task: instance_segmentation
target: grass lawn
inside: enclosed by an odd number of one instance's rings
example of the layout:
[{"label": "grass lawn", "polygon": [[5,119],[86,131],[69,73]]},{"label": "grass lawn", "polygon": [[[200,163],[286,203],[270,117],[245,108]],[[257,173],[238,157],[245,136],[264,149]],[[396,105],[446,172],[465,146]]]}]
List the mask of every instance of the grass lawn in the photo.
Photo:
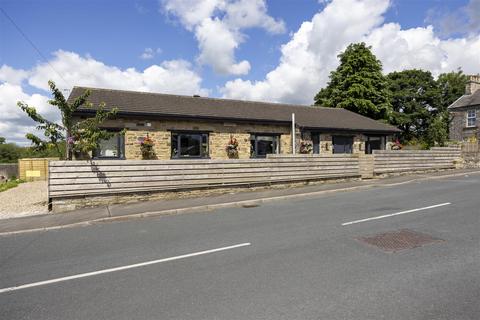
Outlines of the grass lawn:
[{"label": "grass lawn", "polygon": [[2,192],[15,187],[19,185],[19,184],[24,182],[23,180],[17,179],[15,180],[11,180],[4,183],[0,183],[0,192]]}]

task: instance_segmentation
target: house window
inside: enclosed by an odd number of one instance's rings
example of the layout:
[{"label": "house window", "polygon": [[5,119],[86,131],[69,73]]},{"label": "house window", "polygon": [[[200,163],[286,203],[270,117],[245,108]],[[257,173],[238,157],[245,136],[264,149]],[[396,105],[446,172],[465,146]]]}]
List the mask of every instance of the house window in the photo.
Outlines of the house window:
[{"label": "house window", "polygon": [[106,140],[101,140],[98,145],[98,148],[93,151],[93,159],[124,159],[124,148],[125,150],[124,141],[124,135],[117,131],[112,137]]},{"label": "house window", "polygon": [[279,147],[279,135],[269,134],[251,134],[251,157],[256,158],[264,158],[268,154],[277,154],[280,152]]},{"label": "house window", "polygon": [[385,136],[367,136],[365,143],[365,153],[368,154],[372,154],[373,150],[384,150],[385,148],[385,140],[386,142]]},{"label": "house window", "polygon": [[209,154],[209,137],[208,133],[186,132],[172,132],[171,148],[171,158],[208,158]]},{"label": "house window", "polygon": [[313,150],[313,154],[319,154],[320,152],[320,134],[318,133],[312,133],[311,137],[312,139]]},{"label": "house window", "polygon": [[353,137],[351,136],[334,136],[332,137],[333,147],[333,153],[335,154],[352,153],[353,147]]},{"label": "house window", "polygon": [[467,127],[474,127],[476,124],[476,110],[468,110],[467,113]]}]

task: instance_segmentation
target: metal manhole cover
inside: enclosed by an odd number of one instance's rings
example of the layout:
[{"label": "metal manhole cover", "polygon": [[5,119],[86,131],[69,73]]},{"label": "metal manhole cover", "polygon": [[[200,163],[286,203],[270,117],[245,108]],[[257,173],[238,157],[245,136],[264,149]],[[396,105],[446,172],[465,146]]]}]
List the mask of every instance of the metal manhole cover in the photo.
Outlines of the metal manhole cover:
[{"label": "metal manhole cover", "polygon": [[410,249],[422,246],[426,244],[440,242],[445,241],[439,238],[435,238],[429,235],[421,233],[406,229],[403,230],[388,232],[366,237],[363,237],[356,239],[362,242],[370,245],[375,246],[385,251],[390,252],[394,252],[407,249]]}]

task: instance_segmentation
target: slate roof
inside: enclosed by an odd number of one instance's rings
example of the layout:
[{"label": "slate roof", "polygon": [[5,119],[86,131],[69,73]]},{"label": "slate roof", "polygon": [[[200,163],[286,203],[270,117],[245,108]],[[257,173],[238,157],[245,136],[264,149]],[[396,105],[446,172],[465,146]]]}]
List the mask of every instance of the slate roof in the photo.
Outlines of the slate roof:
[{"label": "slate roof", "polygon": [[[118,107],[118,116],[127,116],[131,115],[155,117],[228,120],[250,121],[272,123],[290,123],[292,113],[295,113],[297,125],[304,128],[339,130],[363,132],[394,133],[401,131],[396,128],[357,114],[341,108],[329,108],[237,100],[199,97],[153,93],[95,88],[79,87],[74,87],[68,99],[72,101],[87,89],[92,93],[87,100],[95,106],[102,102],[106,103],[106,108]],[[82,107],[77,110],[77,116],[94,111],[90,108]]]},{"label": "slate roof", "polygon": [[467,95],[463,95],[449,106],[449,109],[456,108],[466,107],[471,106],[480,105],[480,90],[476,90],[473,94]]}]

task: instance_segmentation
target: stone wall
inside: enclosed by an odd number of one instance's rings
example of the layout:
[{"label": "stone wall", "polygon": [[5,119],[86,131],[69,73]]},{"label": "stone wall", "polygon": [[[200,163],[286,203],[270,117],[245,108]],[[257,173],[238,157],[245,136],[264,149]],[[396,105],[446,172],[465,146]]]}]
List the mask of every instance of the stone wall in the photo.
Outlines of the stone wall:
[{"label": "stone wall", "polygon": [[209,132],[209,155],[211,159],[228,159],[226,148],[231,136],[237,139],[239,145],[238,146],[239,159],[246,159],[250,158],[250,133],[272,133],[280,135],[280,153],[291,153],[291,138],[289,126],[249,123],[222,122],[216,121],[160,120],[139,120],[135,121],[122,119],[117,119],[106,123],[105,127],[126,128],[125,137],[125,155],[127,160],[142,159],[139,143],[140,140],[148,135],[155,142],[154,149],[157,159],[166,160],[171,158],[171,132],[176,130],[181,131],[202,131]]},{"label": "stone wall", "polygon": [[[450,115],[452,116],[452,120],[450,124],[450,134],[449,139],[455,141],[465,141],[476,137],[478,141],[480,138],[480,131],[477,129],[480,125],[480,106],[475,107],[463,108],[450,110]],[[467,127],[467,111],[472,109],[476,110],[477,114],[476,127]]]},{"label": "stone wall", "polygon": [[18,164],[16,163],[10,163],[6,164],[0,164],[0,181],[1,181],[13,178],[14,177],[18,178],[19,176]]}]

